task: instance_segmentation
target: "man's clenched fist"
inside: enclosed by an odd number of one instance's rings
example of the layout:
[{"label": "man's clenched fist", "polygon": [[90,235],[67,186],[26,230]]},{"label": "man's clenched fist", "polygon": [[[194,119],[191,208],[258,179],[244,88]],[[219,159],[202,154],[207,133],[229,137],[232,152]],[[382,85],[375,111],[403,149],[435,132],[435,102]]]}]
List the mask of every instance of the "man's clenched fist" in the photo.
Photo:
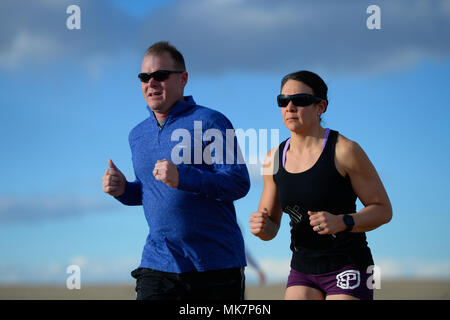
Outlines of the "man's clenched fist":
[{"label": "man's clenched fist", "polygon": [[122,173],[116,166],[110,158],[108,162],[109,169],[106,170],[102,180],[103,191],[108,194],[115,197],[119,197],[125,192],[126,182],[126,178]]},{"label": "man's clenched fist", "polygon": [[178,186],[179,180],[179,176],[178,169],[176,165],[170,161],[166,159],[162,159],[164,160],[158,160],[155,165],[154,167],[153,174],[155,177],[155,179],[163,182],[167,185],[173,188],[177,188]]}]

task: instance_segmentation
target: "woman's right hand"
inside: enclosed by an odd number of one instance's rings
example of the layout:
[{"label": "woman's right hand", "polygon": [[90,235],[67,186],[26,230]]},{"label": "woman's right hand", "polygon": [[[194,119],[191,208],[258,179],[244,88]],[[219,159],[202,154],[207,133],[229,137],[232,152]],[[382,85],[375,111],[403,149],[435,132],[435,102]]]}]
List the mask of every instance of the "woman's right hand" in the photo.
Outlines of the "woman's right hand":
[{"label": "woman's right hand", "polygon": [[250,216],[250,229],[251,233],[263,240],[270,240],[274,238],[278,231],[278,228],[274,222],[270,218],[268,212],[266,208],[261,211],[253,212]]}]

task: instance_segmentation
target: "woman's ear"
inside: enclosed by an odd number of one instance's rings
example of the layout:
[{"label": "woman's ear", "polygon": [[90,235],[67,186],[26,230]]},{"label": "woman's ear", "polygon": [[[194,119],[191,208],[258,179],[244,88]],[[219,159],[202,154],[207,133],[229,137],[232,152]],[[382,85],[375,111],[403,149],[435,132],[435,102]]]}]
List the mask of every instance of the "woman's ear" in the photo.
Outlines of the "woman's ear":
[{"label": "woman's ear", "polygon": [[318,107],[318,113],[322,114],[326,112],[328,103],[326,100],[323,100],[319,102],[318,105],[319,109]]}]

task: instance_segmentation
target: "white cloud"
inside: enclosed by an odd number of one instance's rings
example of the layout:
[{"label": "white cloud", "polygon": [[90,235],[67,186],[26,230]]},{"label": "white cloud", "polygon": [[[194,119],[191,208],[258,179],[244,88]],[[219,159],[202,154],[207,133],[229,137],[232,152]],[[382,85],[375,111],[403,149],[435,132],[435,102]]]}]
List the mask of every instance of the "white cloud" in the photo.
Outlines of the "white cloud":
[{"label": "white cloud", "polygon": [[440,261],[438,262],[432,263],[425,261],[421,261],[417,263],[416,271],[417,277],[424,278],[431,278],[450,277],[450,260],[446,260],[448,261]]},{"label": "white cloud", "polygon": [[66,8],[73,3],[69,0],[50,0],[8,1],[0,2],[0,18],[2,25],[0,32],[0,68],[10,69],[19,67],[31,62],[37,65],[44,65],[63,61],[67,63],[76,63],[88,68],[94,75],[89,75],[96,77],[99,72],[98,70],[91,70],[98,60],[117,56],[127,50],[133,52],[134,47],[133,36],[137,29],[137,23],[127,14],[119,10],[108,1],[103,0],[91,1],[77,1],[81,10],[81,30],[68,30],[65,22],[69,16],[66,12]]},{"label": "white cloud", "polygon": [[33,196],[0,195],[0,222],[4,223],[25,222],[32,222],[47,219],[57,219],[89,213],[96,213],[105,211],[120,207],[117,201],[111,201],[111,199],[88,196],[72,195],[48,194],[47,195]]},{"label": "white cloud", "polygon": [[446,0],[441,0],[441,11],[444,13],[450,18],[450,1]]},{"label": "white cloud", "polygon": [[376,264],[380,269],[382,279],[386,278],[388,279],[401,277],[403,272],[404,272],[404,267],[403,269],[402,264],[397,261],[388,259],[381,259],[376,261]]},{"label": "white cloud", "polygon": [[0,284],[51,283],[57,285],[65,286],[66,280],[69,275],[66,268],[71,265],[76,265],[80,267],[80,271],[81,285],[96,283],[121,283],[125,282],[132,283],[134,280],[129,273],[139,265],[139,258],[130,256],[122,257],[104,258],[92,257],[84,255],[76,255],[64,261],[49,261],[46,263],[26,264],[13,264],[4,262],[0,262]]},{"label": "white cloud", "polygon": [[[450,26],[448,1],[384,1],[380,0],[382,30],[368,31],[365,22],[367,16],[366,9],[368,5],[357,0],[338,2],[331,0],[313,1],[282,0],[275,2],[267,0],[256,1],[220,0],[177,1],[150,11],[148,15],[132,19],[125,10],[120,10],[108,1],[79,1],[83,29],[71,32],[65,28],[65,9],[70,1],[48,1],[43,5],[37,1],[27,1],[26,5],[20,1],[1,2],[0,18],[2,22],[0,50],[0,69],[27,63],[31,50],[35,64],[63,59],[68,62],[92,66],[100,56],[102,60],[116,57],[125,52],[132,55],[141,54],[150,43],[160,40],[169,40],[183,52],[189,69],[197,72],[212,73],[234,70],[256,72],[276,72],[281,74],[302,68],[307,68],[330,73],[379,72],[394,70],[410,66],[423,59],[446,58],[450,55],[450,44],[446,39]],[[90,70],[94,78],[101,75],[101,67]]]},{"label": "white cloud", "polygon": [[79,263],[72,263],[80,266],[82,278],[86,282],[115,282],[134,281],[130,274],[130,273],[139,263],[139,259],[135,257],[118,257],[111,259],[101,259],[93,257],[79,256],[75,256],[70,261]]},{"label": "white cloud", "polygon": [[86,256],[80,255],[78,255],[73,257],[69,260],[70,262],[70,264],[80,266],[78,267],[83,268],[88,264],[88,260]]},{"label": "white cloud", "polygon": [[450,278],[450,260],[434,260],[432,259],[428,260],[415,258],[413,259],[403,259],[403,260],[391,258],[380,258],[375,261],[376,265],[380,267],[382,280],[385,279],[406,278],[431,279]]},{"label": "white cloud", "polygon": [[[139,265],[139,258],[130,256],[124,257],[103,258],[87,256],[82,254],[78,254],[71,257],[65,262],[50,261],[46,264],[38,265],[22,265],[0,262],[0,284],[37,283],[52,283],[64,285],[67,278],[66,268],[73,264],[80,266],[81,270],[81,284],[98,283],[110,283],[127,282],[131,283],[135,280],[130,276],[130,272]],[[403,278],[420,280],[427,279],[450,279],[450,260],[407,259],[401,260],[386,258],[375,261],[381,272],[381,282]],[[257,260],[265,275],[267,284],[280,283],[286,283],[290,270],[290,258],[266,257]],[[256,282],[256,271],[250,267],[246,267],[247,280],[252,283]]]},{"label": "white cloud", "polygon": [[48,36],[39,33],[33,34],[28,31],[19,31],[16,35],[9,47],[4,47],[2,52],[0,50],[0,68],[13,68],[18,66],[19,64],[30,60],[34,62],[47,61],[58,54],[59,48],[55,40]]}]

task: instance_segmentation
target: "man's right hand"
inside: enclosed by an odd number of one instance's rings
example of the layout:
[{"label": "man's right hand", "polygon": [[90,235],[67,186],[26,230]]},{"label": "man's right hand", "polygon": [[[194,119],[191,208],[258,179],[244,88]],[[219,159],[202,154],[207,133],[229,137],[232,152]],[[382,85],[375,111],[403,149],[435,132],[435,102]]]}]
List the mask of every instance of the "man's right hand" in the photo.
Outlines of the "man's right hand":
[{"label": "man's right hand", "polygon": [[108,194],[115,197],[120,197],[125,191],[126,184],[127,182],[125,177],[122,173],[116,166],[110,158],[108,162],[109,169],[106,170],[102,180],[103,191]]}]

